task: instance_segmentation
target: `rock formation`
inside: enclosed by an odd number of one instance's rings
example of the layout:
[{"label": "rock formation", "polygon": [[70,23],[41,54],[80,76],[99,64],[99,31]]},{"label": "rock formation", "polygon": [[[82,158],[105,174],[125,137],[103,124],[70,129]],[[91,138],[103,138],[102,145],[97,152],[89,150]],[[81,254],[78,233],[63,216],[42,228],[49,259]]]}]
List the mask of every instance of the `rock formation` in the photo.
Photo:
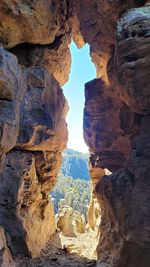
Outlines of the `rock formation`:
[{"label": "rock formation", "polygon": [[17,62],[16,57],[1,48],[1,74],[0,78],[1,90],[1,141],[2,169],[0,181],[1,185],[0,192],[0,222],[9,236],[9,245],[14,254],[21,253],[35,255],[44,247],[50,235],[55,232],[55,224],[53,207],[49,198],[49,192],[56,182],[57,173],[60,167],[61,151],[65,148],[67,140],[67,134],[65,118],[68,107],[62,91],[58,83],[46,70],[41,67],[30,67],[21,69]]},{"label": "rock formation", "polygon": [[[148,144],[150,139],[149,130],[150,99],[149,94],[149,57],[148,53],[149,33],[149,5],[144,6],[145,1],[141,2],[142,7],[136,6],[136,2],[133,1],[133,9],[128,10],[130,3],[126,6],[126,13],[121,12],[116,25],[116,41],[110,46],[108,36],[101,36],[107,40],[110,48],[107,52],[108,61],[106,69],[107,77],[103,75],[103,68],[100,76],[101,78],[86,84],[85,89],[85,96],[86,98],[84,116],[84,137],[91,151],[90,164],[91,173],[95,189],[95,193],[100,204],[101,211],[100,238],[98,248],[99,262],[98,266],[116,266],[114,267],[137,266],[144,267],[150,265],[149,252],[150,254],[150,241],[149,236],[150,230],[149,201],[148,197],[150,190],[149,183],[150,171],[149,173],[150,152]],[[106,168],[113,174],[106,175]],[[109,26],[113,34],[113,24]],[[144,232],[140,235],[140,229]]]},{"label": "rock formation", "polygon": [[[76,196],[71,190],[70,192],[68,192],[65,196],[65,198],[61,198],[58,204],[57,202],[56,204],[57,200],[58,199],[52,198],[52,200],[54,204],[54,209],[57,203],[57,209],[55,209],[56,214],[57,213],[59,209],[63,208],[65,206],[69,206],[73,208],[73,210],[77,211],[78,212],[83,215],[84,219],[85,217],[86,224],[88,220],[87,216],[88,218],[88,213],[89,205],[88,207],[89,202],[86,198],[84,202],[82,198],[82,202],[84,203],[81,203],[81,197],[79,196],[78,200]],[[89,192],[86,194],[90,193],[90,189]]]},{"label": "rock formation", "polygon": [[8,248],[6,236],[3,228],[1,226],[0,231],[0,266],[3,267],[15,267],[14,261],[13,261],[11,253],[9,248]]},{"label": "rock formation", "polygon": [[67,0],[61,1],[46,0],[34,1],[14,0],[16,1],[10,0],[9,2],[6,0],[2,0],[0,4],[1,17],[0,36],[0,41],[3,46],[9,48],[14,47],[18,44],[24,43],[24,42],[28,43],[39,44],[49,44],[53,43],[58,36],[63,35],[67,31],[66,26],[66,22],[68,14],[67,13],[68,6],[67,5]]},{"label": "rock formation", "polygon": [[59,209],[59,211],[57,217],[57,226],[60,230],[64,236],[70,237],[74,237],[78,234],[80,233],[81,234],[85,232],[85,225],[84,216],[80,216],[82,215],[78,212],[74,210],[70,207],[66,205]]},{"label": "rock formation", "polygon": [[67,81],[69,77],[70,68],[71,62],[71,58],[70,51],[68,47],[69,43],[71,42],[71,38],[69,34],[68,34],[57,36],[53,43],[48,45],[32,44],[25,43],[18,45],[15,47],[8,50],[17,56],[19,64],[24,65],[27,67],[34,66],[39,66],[43,67],[51,74],[53,74],[54,78],[61,84],[59,85],[64,85]]},{"label": "rock formation", "polygon": [[97,68],[97,78],[85,85],[84,138],[91,151],[89,163],[93,186],[93,192],[100,205],[100,236],[98,248],[99,266],[120,267],[150,267],[150,205],[149,201],[150,187],[149,181],[150,175],[150,149],[149,145],[150,137],[150,88],[149,61],[150,35],[150,2],[145,0],[92,1],[88,0],[35,0],[31,1],[17,0],[1,0],[0,7],[0,110],[0,215],[0,224],[3,228],[7,239],[2,248],[8,246],[14,255],[19,254],[36,256],[45,245],[51,234],[55,232],[54,212],[49,197],[49,192],[56,182],[56,178],[60,165],[62,150],[66,147],[67,137],[65,118],[68,108],[60,86],[67,82],[70,66],[70,53],[68,47],[72,36],[78,47],[82,47],[86,42],[90,44],[91,57]]},{"label": "rock formation", "polygon": [[100,231],[101,215],[101,210],[100,205],[97,199],[97,198],[93,192],[91,195],[90,204],[89,202],[88,217],[88,223],[86,227],[88,228],[90,225],[90,227],[93,231],[95,236],[96,236],[98,240],[99,238]]}]

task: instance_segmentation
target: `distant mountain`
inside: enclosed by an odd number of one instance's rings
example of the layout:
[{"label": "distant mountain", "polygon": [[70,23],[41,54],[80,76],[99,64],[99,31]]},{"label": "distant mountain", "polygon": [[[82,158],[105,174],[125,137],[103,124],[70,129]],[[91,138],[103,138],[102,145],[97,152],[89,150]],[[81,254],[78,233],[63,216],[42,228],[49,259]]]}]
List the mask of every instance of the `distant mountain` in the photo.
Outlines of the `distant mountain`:
[{"label": "distant mountain", "polygon": [[88,169],[88,154],[83,153],[76,151],[72,149],[66,149],[63,153],[63,158],[62,162],[61,173],[65,176],[70,176],[74,178],[75,179],[79,178],[80,179],[86,180],[90,180],[90,177]]}]

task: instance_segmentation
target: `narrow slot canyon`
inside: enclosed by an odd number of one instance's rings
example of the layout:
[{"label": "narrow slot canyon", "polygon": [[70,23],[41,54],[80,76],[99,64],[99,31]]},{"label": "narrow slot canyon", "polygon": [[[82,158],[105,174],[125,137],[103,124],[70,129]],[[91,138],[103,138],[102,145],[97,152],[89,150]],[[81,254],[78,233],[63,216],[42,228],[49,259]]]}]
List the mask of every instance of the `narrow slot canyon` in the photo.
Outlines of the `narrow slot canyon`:
[{"label": "narrow slot canyon", "polygon": [[90,260],[93,260],[93,266],[95,266],[95,261],[97,258],[96,253],[98,229],[98,224],[95,228],[96,220],[95,218],[96,214],[96,200],[90,199],[91,193],[92,192],[91,179],[88,168],[88,160],[89,156],[88,149],[83,139],[83,113],[85,100],[84,93],[84,85],[88,78],[89,79],[95,78],[96,74],[95,68],[91,61],[90,54],[89,56],[90,50],[88,44],[79,50],[73,41],[70,43],[71,63],[71,68],[68,82],[63,87],[63,91],[69,106],[69,110],[66,118],[68,131],[68,138],[67,149],[62,154],[62,164],[61,169],[57,177],[57,182],[51,193],[54,206],[57,229],[61,243],[62,248],[66,250],[69,253],[75,253]]},{"label": "narrow slot canyon", "polygon": [[[116,1],[80,0],[35,0],[31,1],[17,0],[0,0],[0,161],[0,267],[72,267],[150,267],[150,144],[150,5],[150,1],[120,0]],[[59,210],[57,220],[54,211],[54,201],[50,195],[57,186],[57,178],[61,168],[62,157],[67,146],[68,134],[66,117],[68,112],[68,104],[64,94],[65,88],[72,72],[71,67],[72,62],[71,55],[72,39],[80,51],[89,45],[90,59],[96,67],[96,78],[91,76],[91,69],[83,78],[81,71],[86,69],[87,65],[86,60],[82,59],[81,66],[76,67],[84,86],[69,87],[69,96],[75,99],[76,115],[83,124],[83,135],[86,147],[75,132],[76,140],[71,142],[79,152],[82,145],[89,150],[88,166],[91,179],[92,189],[88,196],[89,202],[86,221],[88,225],[85,231],[81,231],[82,219],[78,217],[74,223],[70,225],[76,236],[64,238]],[[78,89],[82,91],[84,102],[83,118],[78,105],[81,99],[78,94],[75,98],[72,91]],[[67,227],[71,217],[69,212],[63,224]],[[79,197],[78,202],[83,202],[82,193]]]}]

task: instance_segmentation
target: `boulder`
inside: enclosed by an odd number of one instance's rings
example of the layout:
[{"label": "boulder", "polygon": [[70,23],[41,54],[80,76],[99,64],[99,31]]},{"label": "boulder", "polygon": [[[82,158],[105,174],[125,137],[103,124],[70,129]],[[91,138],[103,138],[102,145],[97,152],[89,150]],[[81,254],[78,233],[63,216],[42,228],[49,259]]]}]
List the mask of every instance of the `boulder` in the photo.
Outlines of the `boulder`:
[{"label": "boulder", "polygon": [[66,205],[59,210],[58,214],[58,218],[57,225],[60,230],[64,236],[70,237],[74,237],[78,234],[80,233],[80,234],[85,232],[85,222],[83,218],[79,212],[75,211],[70,207]]}]

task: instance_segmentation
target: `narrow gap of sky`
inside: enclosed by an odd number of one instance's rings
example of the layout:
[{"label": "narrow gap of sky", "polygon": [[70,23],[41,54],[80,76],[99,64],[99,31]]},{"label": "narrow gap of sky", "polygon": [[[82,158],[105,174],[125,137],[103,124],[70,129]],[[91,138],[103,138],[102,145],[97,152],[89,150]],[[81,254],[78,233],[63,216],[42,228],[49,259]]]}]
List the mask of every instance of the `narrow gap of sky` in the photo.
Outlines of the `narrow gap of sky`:
[{"label": "narrow gap of sky", "polygon": [[96,76],[96,72],[95,67],[91,60],[89,53],[89,45],[85,45],[82,49],[78,49],[73,41],[70,46],[70,49],[72,58],[72,62],[70,75],[69,80],[63,88],[64,93],[69,105],[69,111],[67,116],[67,120],[69,135],[68,143],[67,147],[79,151],[84,152],[88,152],[88,149],[84,141],[83,136],[83,114],[85,98],[84,95],[84,84],[89,81],[95,78]]}]

